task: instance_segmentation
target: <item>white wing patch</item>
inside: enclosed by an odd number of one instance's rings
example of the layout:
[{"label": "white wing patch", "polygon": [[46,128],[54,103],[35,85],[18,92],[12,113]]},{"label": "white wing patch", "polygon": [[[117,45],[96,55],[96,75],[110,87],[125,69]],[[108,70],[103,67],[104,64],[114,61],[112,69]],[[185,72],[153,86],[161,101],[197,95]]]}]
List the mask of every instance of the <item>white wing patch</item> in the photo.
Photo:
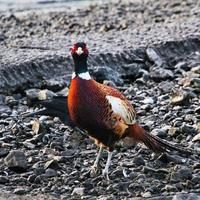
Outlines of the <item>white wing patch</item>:
[{"label": "white wing patch", "polygon": [[135,118],[135,113],[133,109],[128,107],[128,106],[124,101],[119,98],[111,96],[106,96],[106,98],[111,105],[112,107],[113,112],[120,115],[121,118],[125,121],[127,125],[130,125],[136,123]]}]

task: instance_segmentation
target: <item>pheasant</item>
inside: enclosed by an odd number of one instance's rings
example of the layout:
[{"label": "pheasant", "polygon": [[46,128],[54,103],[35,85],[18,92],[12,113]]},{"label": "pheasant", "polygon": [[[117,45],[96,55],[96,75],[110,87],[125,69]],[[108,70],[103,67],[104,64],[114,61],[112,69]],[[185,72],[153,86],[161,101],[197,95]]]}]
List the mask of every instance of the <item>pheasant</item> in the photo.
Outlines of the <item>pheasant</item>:
[{"label": "pheasant", "polygon": [[116,89],[103,84],[101,84],[92,79],[88,71],[87,60],[89,52],[85,43],[81,42],[75,44],[71,50],[72,58],[73,56],[74,66],[70,85],[68,99],[68,108],[71,121],[78,127],[87,131],[90,137],[94,140],[96,145],[100,147],[100,148],[93,166],[93,169],[97,168],[100,158],[102,150],[105,149],[108,151],[108,158],[102,174],[108,179],[109,169],[113,152],[116,143],[125,137],[136,142],[141,142],[151,149],[155,152],[164,152],[170,150],[182,151],[184,154],[189,152],[183,148],[174,146],[168,142],[146,132],[136,121],[136,113],[133,107],[123,94],[122,94]]}]

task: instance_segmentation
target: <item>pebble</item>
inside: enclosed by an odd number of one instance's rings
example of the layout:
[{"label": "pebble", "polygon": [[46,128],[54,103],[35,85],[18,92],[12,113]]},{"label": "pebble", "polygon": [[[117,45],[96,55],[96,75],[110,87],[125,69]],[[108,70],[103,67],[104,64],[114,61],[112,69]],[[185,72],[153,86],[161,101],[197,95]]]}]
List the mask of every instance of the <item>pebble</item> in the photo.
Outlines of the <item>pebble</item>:
[{"label": "pebble", "polygon": [[181,133],[180,128],[174,127],[170,127],[168,133],[169,135],[175,137]]},{"label": "pebble", "polygon": [[155,135],[162,138],[166,138],[167,136],[167,131],[163,128],[159,128],[161,129],[153,129],[151,132],[151,134]]},{"label": "pebble", "polygon": [[30,101],[45,100],[49,98],[53,98],[51,97],[55,96],[55,92],[54,94],[52,91],[45,89],[46,90],[34,89],[28,89],[30,90],[26,90],[26,95],[28,100]]},{"label": "pebble", "polygon": [[186,167],[180,167],[182,168],[177,171],[178,172],[173,172],[171,175],[171,181],[176,183],[180,181],[182,181],[191,180],[192,178],[192,173],[191,169],[190,169]]},{"label": "pebble", "polygon": [[149,192],[146,192],[142,194],[142,197],[147,198],[149,198],[153,195]]},{"label": "pebble", "polygon": [[5,157],[4,161],[8,168],[9,168],[14,171],[19,172],[26,171],[28,167],[26,157],[23,151],[17,150],[13,150]]},{"label": "pebble", "polygon": [[147,48],[146,51],[147,57],[148,55],[149,60],[155,63],[157,67],[162,67],[163,61],[159,54],[157,53],[155,49],[151,48]]},{"label": "pebble", "polygon": [[35,134],[37,134],[41,133],[44,129],[43,125],[42,125],[38,119],[37,119],[33,121],[32,125],[32,129]]},{"label": "pebble", "polygon": [[166,153],[161,154],[158,158],[158,160],[162,161],[163,163],[167,163],[172,162],[178,164],[182,164],[186,162],[186,159],[183,158],[178,155],[170,155]]},{"label": "pebble", "polygon": [[0,175],[0,184],[4,184],[9,182],[9,179],[7,177],[3,176]]},{"label": "pebble", "polygon": [[9,149],[5,148],[0,148],[0,157],[4,157],[8,155],[9,151]]},{"label": "pebble", "polygon": [[0,105],[4,105],[5,103],[5,97],[6,99],[5,95],[1,94],[0,95]]},{"label": "pebble", "polygon": [[72,195],[83,196],[84,194],[84,188],[82,187],[77,187],[73,189]]},{"label": "pebble", "polygon": [[[53,93],[60,90],[63,89],[64,86],[66,86],[66,84],[65,80],[62,79],[58,80],[52,79],[48,79],[50,80],[45,80],[45,86],[48,90],[45,91],[46,94],[46,96],[47,94],[46,99],[50,97],[55,96],[55,93]],[[54,92],[52,92],[53,90]]]},{"label": "pebble", "polygon": [[171,185],[167,185],[164,187],[164,191],[165,190],[169,192],[177,192],[177,188],[175,186]]},{"label": "pebble", "polygon": [[108,67],[94,67],[91,72],[91,75],[94,76],[97,81],[102,83],[105,80],[109,80],[113,82],[114,82],[114,84],[118,85],[122,85],[123,83],[123,79],[121,78],[119,73]]},{"label": "pebble", "polygon": [[142,102],[142,103],[147,104],[155,104],[156,100],[156,98],[148,97],[149,98],[145,98]]},{"label": "pebble", "polygon": [[0,116],[2,116],[2,114],[6,115],[4,114],[10,115],[12,112],[9,106],[3,105],[1,105],[0,108]]},{"label": "pebble", "polygon": [[174,77],[174,75],[172,71],[170,70],[159,67],[155,67],[153,68],[152,68],[150,72],[150,76],[153,80],[157,81],[161,82],[160,81],[169,79],[173,79]]},{"label": "pebble", "polygon": [[196,107],[198,108],[195,108],[194,112],[198,114],[200,114],[200,106]]},{"label": "pebble", "polygon": [[188,105],[189,101],[189,97],[188,93],[181,91],[174,91],[172,95],[171,102],[171,104],[176,105]]},{"label": "pebble", "polygon": [[200,183],[200,172],[198,172],[198,173],[194,175],[192,179],[192,183],[196,184]]},{"label": "pebble", "polygon": [[172,200],[200,200],[200,196],[194,193],[188,193],[190,194],[186,193],[179,193],[181,194],[177,194],[173,196]]},{"label": "pebble", "polygon": [[192,142],[195,142],[200,141],[200,133],[196,135],[192,138]]},{"label": "pebble", "polygon": [[57,160],[53,159],[48,161],[47,161],[44,166],[45,169],[50,168],[54,169],[58,169],[59,165]]},{"label": "pebble", "polygon": [[145,161],[144,160],[141,156],[138,156],[133,159],[133,163],[134,163],[138,166],[145,165]]},{"label": "pebble", "polygon": [[35,149],[35,146],[37,146],[33,144],[30,142],[26,141],[22,143],[24,144],[23,145],[29,149]]},{"label": "pebble", "polygon": [[200,78],[195,78],[191,79],[190,85],[192,86],[190,87],[199,88],[200,88]]},{"label": "pebble", "polygon": [[13,193],[18,195],[22,195],[26,194],[26,190],[24,188],[20,187],[15,189],[14,189]]},{"label": "pebble", "polygon": [[187,135],[192,135],[197,134],[197,131],[195,127],[187,124],[186,123],[182,123],[181,127],[179,128],[181,128],[181,132],[184,133],[189,134]]},{"label": "pebble", "polygon": [[48,178],[57,176],[57,174],[56,170],[49,168],[47,169],[46,169],[45,174],[46,178],[47,176]]}]

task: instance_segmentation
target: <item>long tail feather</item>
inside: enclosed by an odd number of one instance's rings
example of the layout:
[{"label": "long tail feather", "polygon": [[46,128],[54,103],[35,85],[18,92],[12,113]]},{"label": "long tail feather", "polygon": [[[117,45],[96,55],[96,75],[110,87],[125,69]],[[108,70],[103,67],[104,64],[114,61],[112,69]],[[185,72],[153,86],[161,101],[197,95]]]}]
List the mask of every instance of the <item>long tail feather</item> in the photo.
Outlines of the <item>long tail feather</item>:
[{"label": "long tail feather", "polygon": [[148,147],[155,152],[162,152],[173,151],[177,151],[181,153],[188,154],[196,154],[200,155],[200,152],[195,152],[197,151],[187,148],[181,147],[171,143],[156,136],[148,133],[141,127],[137,124],[132,125],[129,130],[128,136],[133,138],[134,139],[139,142],[142,142]]}]

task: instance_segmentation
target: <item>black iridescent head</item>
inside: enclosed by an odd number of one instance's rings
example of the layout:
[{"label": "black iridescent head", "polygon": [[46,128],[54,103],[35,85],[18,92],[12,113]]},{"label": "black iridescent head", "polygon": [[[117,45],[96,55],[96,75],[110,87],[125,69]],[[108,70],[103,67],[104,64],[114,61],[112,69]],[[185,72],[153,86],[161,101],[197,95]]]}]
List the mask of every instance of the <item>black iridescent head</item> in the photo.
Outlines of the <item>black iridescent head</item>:
[{"label": "black iridescent head", "polygon": [[84,42],[80,42],[75,44],[74,45],[72,49],[71,48],[71,52],[74,62],[74,70],[76,74],[78,74],[82,73],[87,72],[87,58],[89,53],[86,45]]}]

